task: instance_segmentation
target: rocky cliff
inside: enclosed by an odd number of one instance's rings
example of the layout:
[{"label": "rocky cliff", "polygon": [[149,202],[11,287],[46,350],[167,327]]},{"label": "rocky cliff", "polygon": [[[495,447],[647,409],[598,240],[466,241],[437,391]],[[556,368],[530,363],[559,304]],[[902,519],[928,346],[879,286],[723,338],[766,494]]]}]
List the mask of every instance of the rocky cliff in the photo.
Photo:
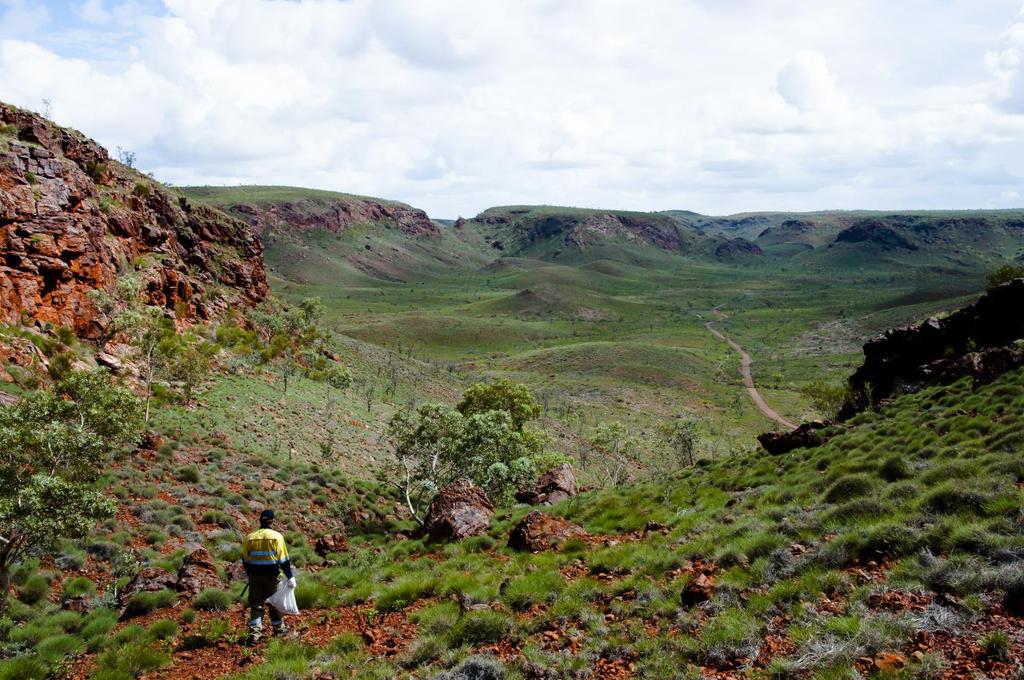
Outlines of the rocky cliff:
[{"label": "rocky cliff", "polygon": [[112,289],[120,276],[137,271],[150,304],[165,307],[184,323],[214,317],[234,303],[254,303],[268,295],[261,243],[249,226],[208,207],[194,205],[151,179],[111,159],[104,148],[75,131],[62,128],[34,114],[0,102],[0,323],[46,322],[74,328],[81,337],[98,338],[106,321],[98,314],[87,293],[95,289]]},{"label": "rocky cliff", "polygon": [[356,225],[373,224],[396,229],[411,237],[436,237],[440,235],[439,228],[424,211],[402,203],[332,192],[284,187],[190,187],[185,189],[186,194],[201,202],[217,207],[246,222],[260,235],[268,231],[279,235],[296,234],[317,229],[339,234]]},{"label": "rocky cliff", "polygon": [[847,416],[880,401],[902,393],[915,391],[926,385],[949,382],[968,375],[981,382],[989,381],[1006,371],[1024,363],[1024,349],[1018,344],[1024,337],[1024,279],[1018,279],[992,289],[977,301],[943,318],[932,318],[919,325],[893,329],[864,345],[864,363],[849,379],[853,398],[841,416]]}]

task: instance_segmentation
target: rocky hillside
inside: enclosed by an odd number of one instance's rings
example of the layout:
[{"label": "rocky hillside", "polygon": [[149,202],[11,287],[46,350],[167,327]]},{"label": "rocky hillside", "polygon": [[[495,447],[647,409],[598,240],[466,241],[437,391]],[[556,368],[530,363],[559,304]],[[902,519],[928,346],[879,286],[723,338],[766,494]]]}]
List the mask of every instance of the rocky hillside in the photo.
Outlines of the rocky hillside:
[{"label": "rocky hillside", "polygon": [[104,322],[87,294],[94,289],[112,289],[120,276],[128,270],[140,271],[150,304],[166,307],[182,322],[212,318],[236,302],[255,303],[268,294],[261,243],[247,225],[208,207],[195,205],[151,179],[111,159],[106,150],[77,131],[61,128],[33,113],[0,103],[0,321],[8,323],[45,322],[72,328],[82,337],[99,338]]},{"label": "rocky hillside", "polygon": [[1024,333],[1024,279],[1018,279],[992,289],[975,303],[942,318],[931,318],[919,325],[893,329],[864,345],[865,362],[850,378],[853,400],[848,410],[852,413],[880,400],[892,398],[900,394],[917,391],[931,384],[952,382],[964,376],[970,376],[977,382],[989,382],[1003,373],[1024,364],[1024,347],[1019,346]]},{"label": "rocky hillside", "polygon": [[280,233],[292,233],[315,230],[340,233],[356,225],[379,224],[397,229],[411,237],[436,237],[440,231],[424,211],[398,202],[326,191],[285,187],[259,186],[241,187],[189,187],[184,189],[186,195],[196,201],[218,207],[248,223],[260,234],[269,231]]},{"label": "rocky hillside", "polygon": [[851,247],[876,255],[882,254],[911,255],[916,261],[937,255],[954,264],[971,264],[1024,257],[1024,212],[1017,210],[994,210],[990,211],[902,211],[898,212],[834,211],[803,213],[748,213],[719,217],[707,216],[684,211],[671,211],[664,213],[708,234],[749,239],[770,254],[797,255],[809,250],[826,250],[841,246]]},{"label": "rocky hillside", "polygon": [[683,227],[669,216],[635,212],[587,210],[543,206],[537,207],[524,206],[490,208],[474,218],[469,222],[497,228],[494,233],[506,232],[504,239],[496,238],[491,244],[496,250],[521,251],[550,240],[556,240],[567,248],[583,249],[595,242],[615,238],[648,244],[665,250],[682,251],[696,237],[695,231]]}]

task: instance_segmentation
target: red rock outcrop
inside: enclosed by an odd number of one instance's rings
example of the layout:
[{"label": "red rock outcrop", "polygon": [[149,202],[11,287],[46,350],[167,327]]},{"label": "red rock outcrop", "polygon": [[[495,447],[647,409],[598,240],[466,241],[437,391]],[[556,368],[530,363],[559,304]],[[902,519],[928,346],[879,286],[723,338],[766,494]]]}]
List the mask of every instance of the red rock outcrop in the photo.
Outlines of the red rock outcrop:
[{"label": "red rock outcrop", "polygon": [[1024,352],[1013,344],[1024,336],[1024,279],[1016,279],[992,289],[975,302],[943,318],[932,318],[919,325],[892,329],[864,345],[864,362],[850,378],[851,398],[840,414],[840,421],[869,406],[902,393],[913,392],[929,385],[949,383],[968,375],[979,383],[990,381],[1002,373],[1021,365],[1024,360]]},{"label": "red rock outcrop", "polygon": [[572,466],[568,464],[562,464],[541,476],[537,481],[533,489],[522,491],[516,494],[516,500],[532,505],[551,505],[577,495],[578,491],[577,480]]},{"label": "red rock outcrop", "polygon": [[131,270],[138,271],[148,303],[168,308],[182,324],[215,317],[234,303],[254,303],[264,298],[268,291],[261,243],[249,226],[213,209],[192,204],[151,179],[112,160],[101,146],[75,131],[57,126],[37,115],[0,102],[0,323],[46,322],[74,328],[81,337],[101,339],[106,322],[87,294],[94,289],[112,290],[120,276]]},{"label": "red rock outcrop", "polygon": [[579,526],[559,516],[545,514],[535,510],[527,514],[516,526],[510,534],[508,546],[516,550],[536,552],[556,548],[570,538],[582,537],[587,535],[586,530]]},{"label": "red rock outcrop", "polygon": [[409,236],[418,237],[422,236],[435,237],[440,235],[440,230],[424,211],[401,203],[385,202],[363,197],[336,197],[326,192],[323,198],[274,201],[270,202],[229,204],[224,206],[224,210],[246,222],[260,235],[269,230],[284,233],[293,233],[317,229],[339,234],[354,225],[372,223],[396,227]]},{"label": "red rock outcrop", "polygon": [[433,539],[453,539],[457,540],[485,532],[490,527],[490,521],[494,509],[483,490],[468,480],[463,479],[455,481],[441,489],[431,503],[424,521],[424,527]]},{"label": "red rock outcrop", "polygon": [[342,532],[331,534],[316,539],[314,548],[314,552],[321,557],[325,557],[332,553],[342,553],[348,551],[347,536]]},{"label": "red rock outcrop", "polygon": [[224,584],[217,570],[217,565],[214,559],[204,547],[198,547],[185,557],[177,575],[176,589],[190,597],[194,597],[207,588],[223,588]]},{"label": "red rock outcrop", "polygon": [[826,421],[811,421],[802,424],[790,431],[782,432],[767,432],[757,436],[758,441],[769,454],[780,455],[798,448],[804,448],[821,445],[827,440],[822,431],[830,425]]}]

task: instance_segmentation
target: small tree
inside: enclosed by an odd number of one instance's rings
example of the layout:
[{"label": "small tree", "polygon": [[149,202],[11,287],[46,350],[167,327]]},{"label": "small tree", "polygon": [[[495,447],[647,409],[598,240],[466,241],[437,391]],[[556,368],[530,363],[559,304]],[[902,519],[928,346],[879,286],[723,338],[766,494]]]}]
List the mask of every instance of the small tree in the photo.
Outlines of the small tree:
[{"label": "small tree", "polygon": [[514,429],[521,430],[525,423],[540,416],[540,407],[525,385],[514,383],[504,377],[491,383],[478,383],[471,386],[466,392],[456,408],[465,416],[498,410],[508,412]]},{"label": "small tree", "polygon": [[624,424],[619,421],[599,423],[590,440],[591,445],[603,455],[604,470],[607,483],[612,486],[617,486],[626,480],[630,468],[636,464],[636,458],[635,453],[636,443]]},{"label": "small tree", "polygon": [[987,284],[986,289],[990,291],[1003,284],[1018,278],[1024,278],[1024,265],[1018,265],[1006,264],[992,271],[987,277]]},{"label": "small tree", "polygon": [[185,407],[191,405],[194,390],[212,371],[216,345],[196,336],[188,335],[178,335],[166,340],[161,353],[164,371],[170,379],[181,382],[184,387]]},{"label": "small tree", "polygon": [[116,157],[119,162],[128,168],[132,169],[135,167],[136,157],[135,152],[129,150],[118,146],[116,149]]},{"label": "small tree", "polygon": [[698,429],[698,424],[695,420],[684,417],[679,417],[673,420],[659,423],[658,430],[669,449],[673,454],[673,458],[670,462],[671,467],[677,469],[686,465],[693,466],[695,461],[694,457],[700,442],[700,437]]},{"label": "small tree", "polygon": [[549,440],[543,434],[524,427],[526,420],[535,416],[536,405],[526,386],[500,381],[491,385],[477,384],[468,390],[456,409],[440,404],[427,403],[414,412],[398,413],[389,423],[389,435],[394,446],[395,458],[384,469],[385,476],[401,490],[411,514],[419,523],[422,508],[440,488],[458,478],[468,478],[483,489],[493,503],[500,505],[509,502],[515,491],[535,480],[538,471],[560,463],[565,459],[544,454]]},{"label": "small tree", "polygon": [[421,511],[440,487],[454,480],[459,473],[458,458],[464,426],[464,418],[460,413],[443,404],[429,403],[423,405],[414,413],[400,413],[395,415],[389,423],[388,433],[394,447],[395,458],[385,466],[385,475],[402,493],[410,513],[416,521],[422,524]]},{"label": "small tree", "polygon": [[815,409],[827,420],[831,421],[835,419],[845,403],[850,397],[850,388],[846,385],[835,385],[819,381],[801,387],[799,392],[810,398]]},{"label": "small tree", "polygon": [[141,403],[129,390],[115,386],[105,372],[72,371],[65,379],[49,389],[36,391],[10,407],[0,408],[0,611],[6,611],[11,569],[27,555],[44,551],[60,537],[78,537],[84,535],[96,520],[111,516],[116,508],[112,501],[91,487],[113,452],[137,438],[141,428]]},{"label": "small tree", "polygon": [[152,386],[158,370],[164,363],[165,355],[173,345],[175,330],[173,321],[165,315],[163,310],[153,305],[140,308],[131,308],[122,313],[120,324],[131,333],[138,352],[141,368],[141,373],[145,386],[144,420],[148,423],[150,418],[150,410],[152,395]]}]

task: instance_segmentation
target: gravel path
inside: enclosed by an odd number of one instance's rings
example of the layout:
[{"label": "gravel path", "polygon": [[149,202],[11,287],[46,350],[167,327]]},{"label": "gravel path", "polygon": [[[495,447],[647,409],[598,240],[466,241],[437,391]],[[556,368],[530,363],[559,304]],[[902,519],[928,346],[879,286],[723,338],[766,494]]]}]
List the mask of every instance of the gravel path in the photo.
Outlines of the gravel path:
[{"label": "gravel path", "polygon": [[751,371],[752,358],[740,345],[717,330],[710,321],[705,324],[706,329],[714,336],[730,345],[740,356],[740,372],[747,391],[751,399],[763,414],[788,429],[793,429],[798,426],[782,416],[769,406],[755,386]]}]

